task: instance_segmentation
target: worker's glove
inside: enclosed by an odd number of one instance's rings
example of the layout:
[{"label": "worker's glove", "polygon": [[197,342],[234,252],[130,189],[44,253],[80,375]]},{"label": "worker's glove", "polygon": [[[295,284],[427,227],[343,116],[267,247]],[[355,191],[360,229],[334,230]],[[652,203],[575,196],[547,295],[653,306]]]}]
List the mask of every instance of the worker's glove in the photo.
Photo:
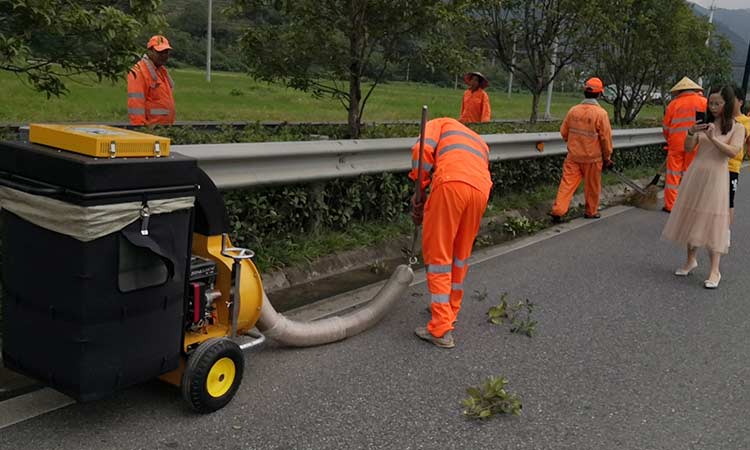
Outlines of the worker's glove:
[{"label": "worker's glove", "polygon": [[418,226],[422,224],[424,212],[424,202],[422,199],[418,204],[416,201],[416,194],[414,194],[411,199],[411,214],[413,223]]},{"label": "worker's glove", "polygon": [[605,170],[609,170],[614,168],[614,162],[611,160],[605,160],[603,163],[603,169]]}]

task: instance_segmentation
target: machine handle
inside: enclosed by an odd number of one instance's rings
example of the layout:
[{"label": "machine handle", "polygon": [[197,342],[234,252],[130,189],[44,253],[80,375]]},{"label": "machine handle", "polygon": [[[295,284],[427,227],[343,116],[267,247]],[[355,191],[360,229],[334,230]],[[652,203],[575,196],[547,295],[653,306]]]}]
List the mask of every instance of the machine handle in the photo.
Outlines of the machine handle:
[{"label": "machine handle", "polygon": [[249,249],[236,247],[227,247],[226,245],[228,238],[228,233],[222,233],[221,250],[221,254],[226,257],[234,259],[235,261],[253,258],[255,255],[253,251]]}]

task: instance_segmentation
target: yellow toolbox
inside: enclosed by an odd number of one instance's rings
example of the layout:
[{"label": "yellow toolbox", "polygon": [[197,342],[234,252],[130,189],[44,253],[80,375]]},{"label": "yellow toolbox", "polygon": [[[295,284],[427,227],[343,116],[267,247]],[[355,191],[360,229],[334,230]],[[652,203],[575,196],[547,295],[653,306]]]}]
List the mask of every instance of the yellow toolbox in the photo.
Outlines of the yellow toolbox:
[{"label": "yellow toolbox", "polygon": [[95,157],[107,158],[124,157],[160,157],[169,155],[170,139],[158,136],[103,125],[57,124],[30,124],[29,137],[30,142],[70,151]]}]

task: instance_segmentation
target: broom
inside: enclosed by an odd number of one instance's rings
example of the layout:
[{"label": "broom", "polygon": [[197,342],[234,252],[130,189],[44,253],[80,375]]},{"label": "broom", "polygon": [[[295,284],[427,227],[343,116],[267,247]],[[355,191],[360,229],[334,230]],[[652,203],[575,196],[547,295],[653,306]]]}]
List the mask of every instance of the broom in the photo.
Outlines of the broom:
[{"label": "broom", "polygon": [[648,210],[658,210],[658,193],[661,189],[654,183],[649,183],[646,188],[643,188],[620,172],[613,168],[608,169],[613,173],[624,183],[634,191],[626,198],[626,203],[636,207]]}]

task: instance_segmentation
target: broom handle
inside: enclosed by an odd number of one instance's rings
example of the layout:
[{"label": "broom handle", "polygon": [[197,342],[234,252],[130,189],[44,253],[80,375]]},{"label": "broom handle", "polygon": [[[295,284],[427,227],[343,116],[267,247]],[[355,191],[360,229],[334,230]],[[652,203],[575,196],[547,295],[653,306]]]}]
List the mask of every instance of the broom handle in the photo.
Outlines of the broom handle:
[{"label": "broom handle", "polygon": [[[420,128],[419,147],[419,153],[417,175],[415,182],[415,205],[419,205],[422,199],[422,175],[423,171],[422,166],[424,150],[425,137],[427,117],[428,109],[427,105],[423,105]],[[419,225],[415,225],[412,242],[409,261],[410,264],[414,264],[418,261],[415,254],[417,241],[419,230]]]}]

